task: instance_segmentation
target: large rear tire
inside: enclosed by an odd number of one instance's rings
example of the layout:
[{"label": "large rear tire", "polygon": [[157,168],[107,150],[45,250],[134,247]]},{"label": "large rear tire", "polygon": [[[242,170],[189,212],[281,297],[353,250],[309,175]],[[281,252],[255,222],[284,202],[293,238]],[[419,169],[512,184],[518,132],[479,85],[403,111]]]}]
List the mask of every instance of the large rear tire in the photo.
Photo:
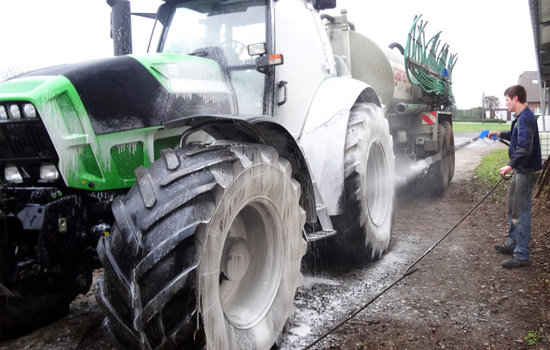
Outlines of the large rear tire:
[{"label": "large rear tire", "polygon": [[124,199],[117,198],[112,206],[116,221],[111,237],[100,240],[97,250],[105,267],[104,277],[98,284],[97,295],[107,311],[105,326],[108,334],[124,348],[165,349],[186,346],[206,345],[208,349],[268,349],[274,344],[293,308],[294,294],[302,279],[300,266],[306,247],[301,231],[305,221],[305,213],[299,205],[300,186],[292,177],[291,165],[269,146],[246,144],[217,144],[209,146],[190,145],[176,151],[168,151],[148,169],[137,169],[138,181]]},{"label": "large rear tire", "polygon": [[448,156],[447,163],[448,161],[448,168],[449,172],[448,179],[448,183],[450,183],[454,176],[455,168],[455,151],[454,134],[451,122],[445,121],[444,123],[444,127],[446,131],[447,141],[447,148],[446,153]]},{"label": "large rear tire", "polygon": [[345,144],[345,196],[346,200],[345,213],[334,220],[338,234],[334,236],[335,245],[339,248],[341,256],[346,257],[350,263],[357,265],[373,259],[378,259],[388,247],[391,236],[395,189],[395,158],[393,150],[393,140],[390,134],[388,122],[381,108],[371,103],[363,103],[354,105],[350,113]]}]

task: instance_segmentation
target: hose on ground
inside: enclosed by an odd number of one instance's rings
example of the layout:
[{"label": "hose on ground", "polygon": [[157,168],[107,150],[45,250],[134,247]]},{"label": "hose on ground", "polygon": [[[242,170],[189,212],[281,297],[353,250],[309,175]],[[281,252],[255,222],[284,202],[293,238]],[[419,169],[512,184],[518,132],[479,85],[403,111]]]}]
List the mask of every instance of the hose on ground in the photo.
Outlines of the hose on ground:
[{"label": "hose on ground", "polygon": [[503,180],[507,180],[511,178],[511,176],[502,176],[492,188],[449,230],[418,258],[404,271],[402,275],[376,295],[366,303],[332,328],[319,337],[313,342],[303,349],[305,350],[310,349],[331,334],[341,327],[365,309],[375,301],[408,276],[417,271],[416,265],[444,240],[467,218],[471,215],[474,210],[496,189]]}]

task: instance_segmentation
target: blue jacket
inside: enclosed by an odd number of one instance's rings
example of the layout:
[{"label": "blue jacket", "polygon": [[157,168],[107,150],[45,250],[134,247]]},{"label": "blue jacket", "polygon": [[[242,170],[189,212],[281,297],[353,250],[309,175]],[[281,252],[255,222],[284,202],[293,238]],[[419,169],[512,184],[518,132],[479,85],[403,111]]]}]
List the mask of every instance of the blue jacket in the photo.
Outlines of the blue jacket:
[{"label": "blue jacket", "polygon": [[539,135],[536,119],[533,113],[529,108],[525,108],[512,123],[510,132],[501,132],[500,137],[510,141],[508,153],[510,160],[508,164],[519,173],[524,173],[532,171],[537,171],[542,169],[541,150]]}]

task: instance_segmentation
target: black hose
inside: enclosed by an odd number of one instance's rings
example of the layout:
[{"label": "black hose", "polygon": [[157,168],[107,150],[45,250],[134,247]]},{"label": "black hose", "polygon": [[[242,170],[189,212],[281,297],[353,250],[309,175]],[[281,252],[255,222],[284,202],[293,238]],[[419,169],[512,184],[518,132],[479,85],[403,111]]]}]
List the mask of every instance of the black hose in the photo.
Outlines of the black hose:
[{"label": "black hose", "polygon": [[416,260],[405,270],[404,275],[406,276],[412,273],[411,269],[421,260],[427,255],[449,235],[453,232],[455,228],[459,226],[490,194],[495,190],[505,177],[501,177],[498,182],[494,185],[492,189],[479,200],[474,207],[473,207],[444,235],[434,244],[422,255]]},{"label": "black hose", "polygon": [[456,224],[424,253],[409,266],[401,276],[357,310],[348,316],[346,318],[306,347],[303,349],[305,350],[309,349],[334,332],[343,325],[353,318],[380,297],[406,277],[418,270],[413,267],[417,264],[457,228],[489,195],[496,189],[503,179],[508,179],[511,177],[501,177],[497,183],[492,187],[490,191],[481,198]]},{"label": "black hose", "polygon": [[[331,23],[335,23],[335,17],[332,16],[327,14],[321,14],[320,17],[321,19],[325,19],[329,21]],[[355,25],[351,22],[348,21],[348,24],[351,30],[354,31],[355,31]]]},{"label": "black hose", "polygon": [[320,17],[321,19],[325,19],[332,23],[336,22],[335,21],[335,18],[333,16],[326,14],[321,14]]},{"label": "black hose", "polygon": [[403,56],[404,54],[404,50],[403,46],[400,43],[394,42],[390,44],[389,47],[391,49],[397,48]]}]

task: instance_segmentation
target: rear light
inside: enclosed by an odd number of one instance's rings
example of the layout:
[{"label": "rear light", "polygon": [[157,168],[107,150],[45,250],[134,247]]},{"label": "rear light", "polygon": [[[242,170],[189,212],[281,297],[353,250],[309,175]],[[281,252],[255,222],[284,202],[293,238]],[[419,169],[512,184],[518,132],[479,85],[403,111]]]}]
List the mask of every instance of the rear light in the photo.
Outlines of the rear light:
[{"label": "rear light", "polygon": [[275,54],[273,54],[269,56],[269,65],[271,66],[275,65],[279,65],[283,64],[283,55],[279,53]]},{"label": "rear light", "polygon": [[283,55],[279,53],[275,53],[268,56],[264,55],[260,56],[256,58],[256,68],[259,72],[263,73],[267,73],[268,72],[268,68],[271,67],[284,64],[284,60]]}]

